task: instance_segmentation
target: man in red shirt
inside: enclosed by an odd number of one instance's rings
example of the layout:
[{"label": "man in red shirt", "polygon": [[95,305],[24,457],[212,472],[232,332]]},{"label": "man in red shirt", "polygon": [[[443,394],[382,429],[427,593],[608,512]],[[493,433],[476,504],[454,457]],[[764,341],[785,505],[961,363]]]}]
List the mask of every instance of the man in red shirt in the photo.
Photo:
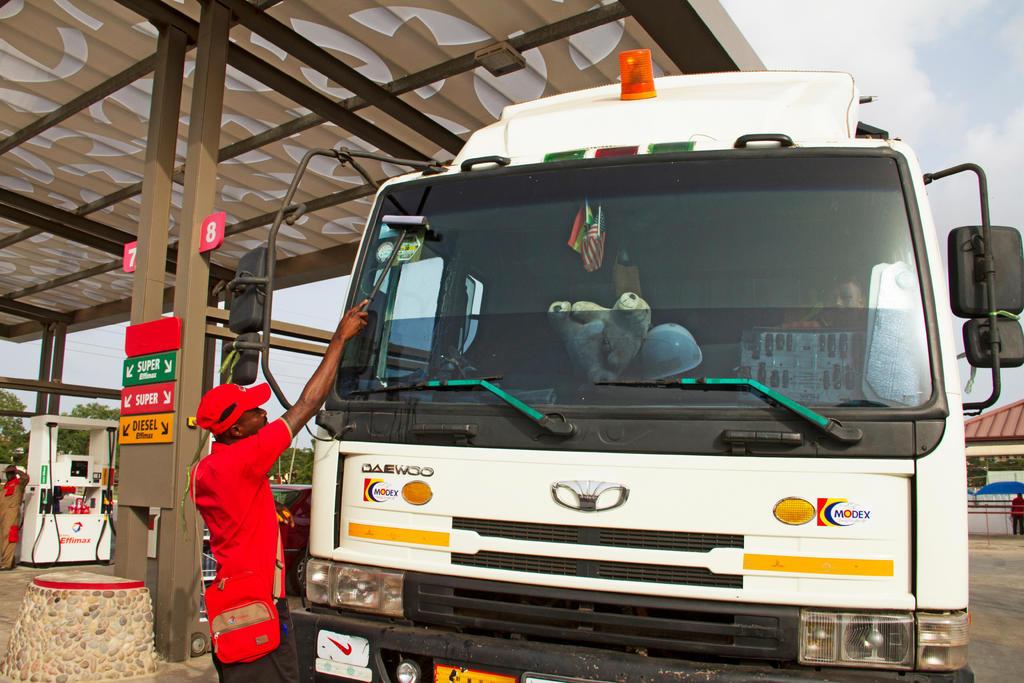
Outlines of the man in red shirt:
[{"label": "man in red shirt", "polygon": [[221,681],[242,681],[246,683],[299,680],[297,656],[284,589],[282,552],[275,506],[268,479],[269,470],[291,442],[293,437],[321,407],[335,378],[345,343],[365,327],[367,314],[362,311],[366,301],[344,313],[321,362],[295,403],[280,419],[268,424],[266,412],[261,407],[272,395],[267,383],[247,388],[232,384],[219,385],[204,395],[197,410],[197,423],[201,428],[209,430],[215,439],[209,455],[196,466],[192,487],[195,503],[210,532],[210,547],[218,564],[217,581],[250,570],[266,583],[267,596],[276,598],[282,633],[279,648],[252,662],[224,663],[213,657]]},{"label": "man in red shirt", "polygon": [[1013,527],[1013,535],[1020,535],[1024,536],[1024,495],[1018,493],[1016,497],[1011,501],[1011,516]]}]

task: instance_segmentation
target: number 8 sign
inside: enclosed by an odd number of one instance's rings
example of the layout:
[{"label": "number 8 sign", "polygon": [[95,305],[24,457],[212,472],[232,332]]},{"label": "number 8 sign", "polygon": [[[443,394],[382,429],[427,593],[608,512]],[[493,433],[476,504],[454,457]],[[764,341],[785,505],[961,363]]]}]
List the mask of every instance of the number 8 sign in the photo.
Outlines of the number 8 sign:
[{"label": "number 8 sign", "polygon": [[204,218],[202,222],[199,248],[199,252],[202,253],[215,249],[223,243],[225,235],[225,225],[226,215],[224,211],[213,213]]}]

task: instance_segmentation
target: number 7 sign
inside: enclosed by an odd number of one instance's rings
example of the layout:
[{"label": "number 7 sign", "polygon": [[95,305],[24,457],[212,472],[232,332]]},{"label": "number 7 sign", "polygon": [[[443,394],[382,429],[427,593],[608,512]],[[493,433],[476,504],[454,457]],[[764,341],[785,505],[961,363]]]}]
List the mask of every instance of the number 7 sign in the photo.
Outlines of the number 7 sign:
[{"label": "number 7 sign", "polygon": [[223,243],[225,235],[225,225],[226,215],[224,211],[213,213],[204,218],[202,222],[199,249],[199,253],[203,253],[217,248]]},{"label": "number 7 sign", "polygon": [[123,260],[123,271],[127,273],[133,273],[136,268],[136,261],[138,241],[132,241],[124,245]]}]

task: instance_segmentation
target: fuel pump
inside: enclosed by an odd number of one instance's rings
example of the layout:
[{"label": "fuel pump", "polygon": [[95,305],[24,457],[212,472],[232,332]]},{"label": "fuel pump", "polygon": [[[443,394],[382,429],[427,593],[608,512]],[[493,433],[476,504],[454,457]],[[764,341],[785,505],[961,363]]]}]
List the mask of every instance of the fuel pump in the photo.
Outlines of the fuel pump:
[{"label": "fuel pump", "polygon": [[[31,480],[25,492],[22,543],[19,553],[20,563],[35,566],[62,563],[105,562],[110,560],[114,528],[112,522],[113,500],[112,491],[115,469],[115,439],[117,425],[115,421],[48,415],[31,417],[27,469]],[[85,453],[64,453],[57,447],[61,430],[86,431],[88,438]]]}]

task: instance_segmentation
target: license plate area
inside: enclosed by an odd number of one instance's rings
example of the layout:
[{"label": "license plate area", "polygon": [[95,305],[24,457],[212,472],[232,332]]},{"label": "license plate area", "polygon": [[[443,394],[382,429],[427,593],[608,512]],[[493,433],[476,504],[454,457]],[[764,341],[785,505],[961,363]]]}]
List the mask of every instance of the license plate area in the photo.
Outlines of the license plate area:
[{"label": "license plate area", "polygon": [[451,664],[434,664],[434,683],[519,683],[519,675],[498,672],[470,667]]},{"label": "license plate area", "polygon": [[584,679],[571,677],[553,676],[535,673],[525,673],[520,676],[507,670],[492,670],[481,667],[465,666],[454,664],[434,664],[434,683],[607,683],[590,679]]}]

